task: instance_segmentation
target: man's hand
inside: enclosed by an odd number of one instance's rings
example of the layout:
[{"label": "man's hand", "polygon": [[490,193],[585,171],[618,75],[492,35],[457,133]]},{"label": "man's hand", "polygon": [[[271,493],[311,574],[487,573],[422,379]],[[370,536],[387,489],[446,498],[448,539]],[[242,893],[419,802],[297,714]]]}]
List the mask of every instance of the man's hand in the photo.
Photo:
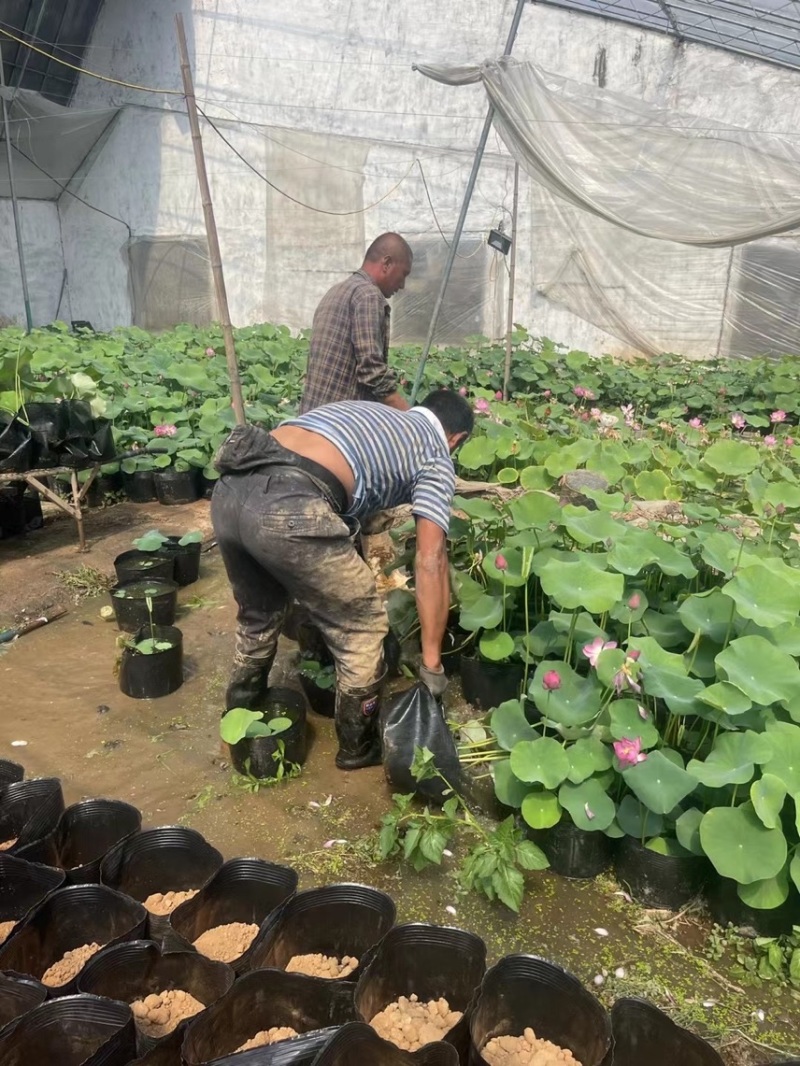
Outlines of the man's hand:
[{"label": "man's hand", "polygon": [[448,685],[448,678],[444,671],[443,666],[439,666],[438,670],[434,670],[430,669],[421,662],[418,673],[420,682],[424,683],[434,697],[439,698],[443,695]]}]

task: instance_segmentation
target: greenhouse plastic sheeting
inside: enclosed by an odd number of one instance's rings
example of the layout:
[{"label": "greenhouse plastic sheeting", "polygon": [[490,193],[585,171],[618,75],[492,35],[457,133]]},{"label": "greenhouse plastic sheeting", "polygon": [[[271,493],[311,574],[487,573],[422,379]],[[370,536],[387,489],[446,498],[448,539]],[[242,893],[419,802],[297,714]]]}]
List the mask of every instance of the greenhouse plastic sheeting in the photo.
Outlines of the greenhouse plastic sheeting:
[{"label": "greenhouse plastic sheeting", "polygon": [[800,244],[794,231],[800,228],[800,144],[787,138],[716,125],[549,74],[531,64],[505,59],[471,67],[418,67],[420,72],[445,84],[464,85],[482,81],[496,112],[497,128],[510,152],[533,179],[531,212],[535,289],[645,354],[667,350],[743,355],[800,350],[797,304],[800,291]]}]

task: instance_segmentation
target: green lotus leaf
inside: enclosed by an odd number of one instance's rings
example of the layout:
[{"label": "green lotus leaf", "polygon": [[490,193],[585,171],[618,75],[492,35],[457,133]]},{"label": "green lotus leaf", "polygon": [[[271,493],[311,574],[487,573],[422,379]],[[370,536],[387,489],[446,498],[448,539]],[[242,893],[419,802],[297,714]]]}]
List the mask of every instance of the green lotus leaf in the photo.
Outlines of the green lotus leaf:
[{"label": "green lotus leaf", "polygon": [[590,777],[595,773],[605,771],[613,765],[611,750],[599,740],[590,737],[579,739],[567,749],[570,769],[567,778],[573,783],[579,783]]},{"label": "green lotus leaf", "polygon": [[509,503],[509,510],[515,529],[520,530],[533,528],[545,529],[553,523],[559,523],[561,516],[561,506],[557,498],[543,491],[531,491]]},{"label": "green lotus leaf", "polygon": [[496,795],[499,802],[513,808],[519,808],[530,790],[530,786],[518,780],[511,769],[509,758],[494,761],[492,765],[492,773]]},{"label": "green lotus leaf", "polygon": [[263,713],[243,708],[235,708],[226,712],[220,721],[220,735],[222,740],[230,745],[234,745],[245,738],[253,725],[263,721]]},{"label": "green lotus leaf", "polygon": [[653,836],[657,836],[662,832],[664,824],[663,817],[652,812],[633,796],[627,794],[618,806],[617,813],[617,820],[624,833],[640,840]]},{"label": "green lotus leaf", "polygon": [[520,781],[531,783],[539,783],[548,789],[557,788],[567,777],[571,766],[565,750],[559,742],[549,737],[541,737],[532,741],[521,741],[516,744],[510,755],[511,770]]},{"label": "green lotus leaf", "polygon": [[501,598],[483,594],[474,602],[461,608],[459,623],[461,628],[469,632],[474,632],[480,629],[491,629],[502,623],[503,609]]},{"label": "green lotus leaf", "polygon": [[646,750],[655,746],[660,739],[658,731],[654,724],[650,715],[645,719],[641,717],[639,704],[632,700],[620,700],[612,703],[609,708],[610,722],[610,733],[614,740],[631,739],[640,739],[642,749]]},{"label": "green lotus leaf", "polygon": [[[644,591],[640,589],[627,588],[623,598],[610,612],[610,617],[626,625],[640,621],[649,608],[649,601]],[[638,605],[631,607],[630,602],[635,596],[639,599],[633,601]]]},{"label": "green lotus leaf", "polygon": [[732,533],[717,531],[704,538],[701,542],[701,556],[708,566],[727,577],[731,576],[735,565],[735,561],[739,558],[741,550],[741,542]]},{"label": "green lotus leaf", "polygon": [[505,485],[515,484],[519,478],[519,473],[517,469],[512,467],[505,467],[498,470],[496,476],[498,483]]},{"label": "green lotus leaf", "polygon": [[756,705],[767,706],[773,703],[800,698],[800,669],[794,659],[760,636],[744,636],[734,639],[727,648],[717,656],[716,662],[722,677],[748,696]]},{"label": "green lotus leaf", "polygon": [[633,638],[630,642],[630,647],[640,652],[639,662],[643,670],[648,671],[655,667],[676,675],[687,676],[688,672],[686,664],[682,655],[665,651],[656,639],[648,636]]},{"label": "green lotus leaf", "polygon": [[795,850],[795,851],[789,866],[789,874],[796,888],[800,891],[800,849]]},{"label": "green lotus leaf", "polygon": [[697,699],[711,707],[733,716],[745,713],[752,707],[751,699],[729,682],[719,682],[705,688],[704,692],[698,695]]},{"label": "green lotus leaf", "polygon": [[615,819],[616,809],[613,801],[596,777],[578,784],[566,783],[559,789],[558,798],[560,803],[569,813],[574,824],[580,829],[591,831],[605,831]]},{"label": "green lotus leaf", "polygon": [[514,639],[507,633],[494,631],[482,635],[479,642],[479,647],[481,655],[490,661],[497,662],[507,659],[514,653],[515,647]]},{"label": "green lotus leaf", "polygon": [[749,907],[762,910],[772,910],[782,905],[788,899],[790,887],[788,871],[784,868],[778,874],[773,877],[748,884],[741,884],[737,886],[737,893],[740,899]]},{"label": "green lotus leaf", "polygon": [[637,496],[643,500],[661,500],[675,498],[667,493],[674,485],[661,469],[643,471],[635,477],[634,482]]},{"label": "green lotus leaf", "polygon": [[696,808],[692,807],[682,813],[675,822],[675,829],[677,838],[682,847],[692,854],[699,855],[704,854],[700,837],[700,827],[703,817],[703,812]]},{"label": "green lotus leaf", "polygon": [[787,582],[764,565],[753,565],[738,569],[733,578],[721,590],[735,602],[740,615],[753,621],[760,626],[770,628],[783,624],[796,622],[800,611],[800,587]]},{"label": "green lotus leaf", "polygon": [[689,635],[679,615],[675,613],[664,613],[649,609],[642,618],[642,626],[646,631],[662,648],[667,649],[678,647],[685,648],[689,642]]},{"label": "green lotus leaf", "polygon": [[764,826],[769,829],[774,829],[780,827],[780,817],[787,793],[786,786],[782,780],[769,772],[765,772],[761,778],[753,783],[750,788],[750,798],[756,814]]},{"label": "green lotus leaf", "polygon": [[557,478],[582,466],[595,454],[598,448],[597,442],[586,438],[580,438],[570,444],[558,448],[547,457],[544,464],[547,471],[552,477]]},{"label": "green lotus leaf", "polygon": [[800,506],[800,486],[788,484],[785,479],[768,485],[763,495],[763,503],[769,503],[773,508],[782,504],[789,510],[797,510]]},{"label": "green lotus leaf", "polygon": [[[504,545],[496,551],[487,552],[482,561],[482,569],[487,576],[508,588],[519,587],[524,585],[530,573],[524,573],[525,558],[522,549],[516,546]],[[505,559],[507,569],[503,570],[498,569],[496,563],[499,554]]]},{"label": "green lotus leaf", "polygon": [[575,612],[561,612],[554,610],[550,612],[549,619],[557,632],[566,635],[572,631],[573,639],[576,645],[582,646],[591,642],[597,637],[602,635],[604,642],[608,639],[605,631],[600,628],[590,614],[586,612],[579,612],[576,617]]},{"label": "green lotus leaf", "polygon": [[684,626],[690,633],[706,635],[716,642],[722,643],[728,635],[734,609],[734,602],[719,589],[715,588],[709,591],[689,596],[678,609],[678,614]]},{"label": "green lotus leaf", "polygon": [[773,753],[772,757],[766,764],[767,772],[782,781],[789,793],[794,795],[800,792],[800,726],[783,722],[767,722],[766,735],[772,747]]},{"label": "green lotus leaf", "polygon": [[720,875],[734,880],[741,884],[750,884],[777,876],[785,864],[787,856],[787,843],[781,829],[765,829],[749,803],[738,807],[717,807],[706,812],[700,826],[700,837],[704,852]]},{"label": "green lotus leaf", "polygon": [[748,731],[724,733],[718,736],[709,755],[703,760],[692,759],[689,763],[686,770],[703,784],[711,788],[718,788],[733,784],[744,784],[752,780],[756,763],[762,764],[769,761],[773,754],[769,740],[765,735]]},{"label": "green lotus leaf", "polygon": [[659,814],[667,814],[696,789],[697,783],[695,778],[673,762],[661,751],[651,751],[644,761],[623,771],[622,775],[628,787],[648,809]]},{"label": "green lotus leaf", "polygon": [[[539,663],[529,687],[529,695],[542,715],[560,725],[570,727],[581,726],[595,718],[600,711],[602,700],[602,689],[593,676],[585,677],[580,676],[567,664],[562,661],[546,660]],[[560,680],[560,686],[552,690],[545,689],[543,682],[544,676],[551,671],[558,673]]]},{"label": "green lotus leaf", "polygon": [[540,490],[548,490],[554,479],[549,475],[543,466],[529,466],[521,469],[519,479],[521,487],[527,490],[537,489]]},{"label": "green lotus leaf", "polygon": [[494,463],[496,456],[495,444],[490,438],[484,435],[474,434],[461,448],[459,454],[459,463],[464,469],[475,470],[490,466]]},{"label": "green lotus leaf", "polygon": [[453,509],[458,512],[462,512],[471,518],[480,522],[491,523],[497,522],[501,517],[498,509],[492,501],[481,497],[466,497],[456,496],[453,501]]},{"label": "green lotus leaf", "polygon": [[625,527],[622,523],[614,519],[608,514],[600,510],[591,511],[585,507],[567,505],[562,508],[562,521],[567,532],[579,545],[586,546],[601,542],[612,541],[624,533]]},{"label": "green lotus leaf", "polygon": [[551,791],[529,791],[522,802],[521,809],[522,816],[527,825],[535,829],[544,829],[549,828],[557,824],[561,818],[562,809],[557,796]]},{"label": "green lotus leaf", "polygon": [[698,701],[704,690],[703,682],[696,678],[688,677],[655,667],[645,670],[643,678],[643,690],[650,695],[662,698],[671,712],[677,715],[703,714],[706,708]]},{"label": "green lotus leaf", "polygon": [[704,455],[704,463],[717,472],[726,476],[740,477],[746,475],[759,466],[761,459],[758,449],[749,444],[740,441],[728,440],[719,440],[710,446]]},{"label": "green lotus leaf", "polygon": [[623,575],[601,571],[589,562],[583,552],[577,552],[575,561],[568,566],[551,559],[542,569],[539,575],[542,589],[564,609],[586,608],[590,613],[597,614],[610,610],[621,598],[624,588]]},{"label": "green lotus leaf", "polygon": [[499,746],[506,751],[511,751],[520,740],[534,740],[540,735],[529,723],[525,716],[521,702],[517,700],[510,700],[501,704],[493,711],[490,721],[490,728]]}]

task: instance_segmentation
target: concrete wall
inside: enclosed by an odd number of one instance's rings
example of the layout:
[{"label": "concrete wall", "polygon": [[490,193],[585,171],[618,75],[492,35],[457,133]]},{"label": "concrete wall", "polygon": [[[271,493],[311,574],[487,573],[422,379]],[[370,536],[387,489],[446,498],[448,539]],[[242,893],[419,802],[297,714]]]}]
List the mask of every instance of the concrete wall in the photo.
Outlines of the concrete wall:
[{"label": "concrete wall", "polygon": [[[35,325],[47,324],[55,318],[61,289],[64,266],[57,205],[47,201],[20,200],[20,215],[32,316]],[[6,320],[25,325],[25,315],[11,200],[0,200],[0,323]],[[68,305],[66,301],[62,303],[61,316],[67,317]]]},{"label": "concrete wall", "polygon": [[[411,71],[414,61],[474,61],[501,53],[516,0],[304,0],[106,0],[84,66],[126,81],[177,91],[181,85],[173,21],[176,11],[184,13],[200,106],[221,122],[237,120],[221,128],[247,159],[283,190],[324,211],[355,211],[384,197],[402,177],[399,189],[360,215],[325,215],[291,204],[248,170],[206,126],[204,134],[232,312],[237,324],[279,317],[294,327],[308,326],[315,302],[337,274],[358,265],[359,246],[383,229],[397,228],[411,239],[440,239],[415,159],[421,158],[441,227],[451,233],[487,104],[481,87],[447,88]],[[568,77],[605,87],[661,106],[759,130],[792,132],[800,118],[800,81],[795,73],[698,45],[676,45],[670,39],[613,22],[535,4],[526,9],[515,53]],[[140,93],[81,76],[73,106],[131,105],[75,191],[96,205],[127,220],[135,235],[202,235],[203,225],[189,138],[179,96]],[[131,321],[123,227],[63,197],[60,205],[73,314],[105,327]],[[534,292],[535,220],[527,178],[522,179],[516,318],[537,332],[594,352],[624,350],[626,345]],[[493,134],[468,221],[469,235],[482,237],[511,207],[511,163]],[[483,324],[487,332],[501,332],[504,263],[485,264]]]}]

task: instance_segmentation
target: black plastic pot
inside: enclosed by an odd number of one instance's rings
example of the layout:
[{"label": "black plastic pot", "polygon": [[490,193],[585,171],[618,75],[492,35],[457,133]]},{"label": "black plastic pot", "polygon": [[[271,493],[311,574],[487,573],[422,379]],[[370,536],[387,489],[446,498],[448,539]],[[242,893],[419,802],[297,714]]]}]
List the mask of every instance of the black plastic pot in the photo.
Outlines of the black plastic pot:
[{"label": "black plastic pot", "polygon": [[329,1040],[317,1058],[313,1060],[312,1066],[353,1066],[356,1062],[375,1066],[458,1066],[459,1060],[457,1052],[449,1043],[439,1042],[430,1043],[413,1053],[407,1052],[384,1040],[367,1024],[356,1022],[342,1026]]},{"label": "black plastic pot", "polygon": [[306,708],[302,695],[293,689],[274,687],[269,689],[264,706],[265,717],[276,715],[287,717],[292,721],[292,725],[284,731],[273,736],[245,738],[229,747],[233,768],[242,775],[247,773],[259,779],[272,778],[276,776],[278,761],[276,757],[281,750],[279,745],[283,745],[283,758],[285,762],[301,765],[305,762],[307,751],[306,722]]},{"label": "black plastic pot", "polygon": [[[175,989],[184,990],[207,1007],[215,1002],[232,987],[235,977],[233,970],[227,965],[210,960],[195,952],[177,952],[163,953],[157,944],[143,940],[125,943],[104,950],[92,958],[84,969],[79,980],[79,990],[130,1004],[149,995]],[[175,1040],[174,1033],[160,1040],[145,1035],[140,1029],[137,1033],[137,1048],[140,1055],[169,1039]],[[185,1032],[188,1020],[177,1027]]]},{"label": "black plastic pot", "polygon": [[32,455],[32,468],[37,469],[53,467],[59,465],[59,445],[64,435],[64,421],[62,417],[60,404],[53,402],[28,402],[18,413],[28,424],[33,444]]},{"label": "black plastic pot", "polygon": [[[154,893],[179,892],[201,889],[224,863],[221,853],[210,845],[196,830],[180,826],[168,826],[146,830],[126,839],[110,851],[103,860],[100,871],[100,882],[143,903]],[[169,938],[169,916],[150,913],[148,917],[148,938],[160,943]]]},{"label": "black plastic pot", "polygon": [[44,1003],[19,1018],[0,1034],[0,1061],[5,1066],[127,1066],[135,1052],[135,1029],[130,1008],[124,1004],[87,995],[75,995]]},{"label": "black plastic pot", "polygon": [[144,503],[157,500],[153,470],[137,470],[132,473],[122,472],[122,487],[130,501],[140,503]]},{"label": "black plastic pot", "polygon": [[394,924],[396,912],[395,904],[387,894],[371,887],[358,884],[335,884],[307,890],[294,896],[274,917],[265,930],[258,935],[251,949],[250,968],[268,967],[283,970],[293,956],[316,953],[338,958],[348,955],[359,959],[359,967],[346,979],[352,983],[360,978],[366,954],[381,941]]},{"label": "black plastic pot", "polygon": [[[171,643],[169,648],[149,654],[139,653],[134,646],[125,647],[122,652],[119,674],[119,689],[126,695],[135,699],[147,699],[163,697],[177,690],[183,684],[183,660],[182,633],[177,627],[155,625],[152,630],[157,640]],[[139,630],[132,639],[136,643],[151,636],[151,628],[147,626]]]},{"label": "black plastic pot", "polygon": [[521,1035],[528,1026],[536,1035],[570,1051],[583,1066],[601,1066],[611,1045],[611,1025],[607,1014],[597,999],[588,992],[576,978],[559,967],[535,956],[518,954],[506,956],[486,973],[472,1012],[470,1024],[470,1066],[487,1066],[481,1051],[490,1038],[505,1035]]},{"label": "black plastic pot", "polygon": [[0,791],[6,786],[23,780],[25,771],[23,766],[10,760],[0,759]]},{"label": "black plastic pot", "polygon": [[166,543],[160,548],[159,552],[173,559],[174,566],[173,579],[179,586],[184,587],[196,582],[199,576],[200,559],[202,544],[198,541],[181,546],[179,536],[169,536]]},{"label": "black plastic pot", "polygon": [[485,661],[473,655],[462,654],[460,660],[460,672],[463,694],[466,701],[478,709],[487,710],[494,708],[507,701],[519,698],[524,675],[524,665],[520,663],[496,663]]},{"label": "black plastic pot", "polygon": [[330,688],[320,688],[312,678],[298,672],[298,678],[311,710],[323,717],[331,719],[335,717],[336,690],[335,685]]},{"label": "black plastic pot", "polygon": [[101,862],[111,848],[141,828],[141,813],[131,805],[119,800],[97,799],[79,802],[67,808],[62,815],[56,828],[47,836],[20,849],[18,858],[65,870],[68,884],[99,883]]},{"label": "black plastic pot", "polygon": [[148,552],[142,552],[134,549],[125,552],[115,558],[114,565],[118,583],[123,584],[134,581],[149,580],[158,580],[173,581],[174,565],[172,559],[158,553]]},{"label": "black plastic pot", "polygon": [[34,531],[42,528],[44,524],[44,520],[41,503],[40,495],[35,490],[26,490],[23,497],[23,508],[26,532]]},{"label": "black plastic pot", "polygon": [[[218,1065],[250,1062],[259,1065],[311,1061],[332,1034],[334,1027],[353,1020],[352,985],[341,981],[334,981],[271,970],[260,970],[241,977],[229,992],[189,1025],[182,1050],[183,1061],[188,1066],[197,1066],[211,1062]],[[300,1034],[299,1038],[252,1052],[243,1058],[235,1050],[260,1031],[277,1026],[290,1026]]]},{"label": "black plastic pot", "polygon": [[706,898],[714,922],[722,926],[732,925],[737,928],[745,928],[754,931],[758,936],[775,937],[791,933],[793,925],[800,925],[800,896],[793,890],[786,902],[779,907],[769,910],[756,909],[745,904],[739,897],[736,882],[713,875],[706,889]]},{"label": "black plastic pot", "polygon": [[626,836],[619,840],[614,856],[614,866],[618,880],[626,886],[635,900],[648,908],[678,910],[700,892],[710,873],[708,864],[702,856],[669,856],[656,853],[631,836]]},{"label": "black plastic pot", "polygon": [[[147,913],[141,905],[121,894],[99,885],[72,885],[56,891],[25,919],[9,941],[0,950],[0,970],[10,970],[40,979],[51,965],[62,958],[67,951],[86,944],[97,943],[104,947],[122,941],[140,939],[145,931]],[[62,986],[48,988],[52,996],[69,995],[77,989],[77,977]]]},{"label": "black plastic pot", "polygon": [[24,846],[47,835],[55,828],[64,809],[64,801],[60,780],[53,778],[24,780],[10,785],[0,791],[0,844],[15,838],[15,844],[4,850],[4,854],[15,854]]},{"label": "black plastic pot", "polygon": [[723,1066],[723,1059],[706,1041],[678,1026],[662,1012],[646,1001],[635,998],[623,998],[616,1001],[611,1012],[611,1019],[614,1042],[613,1066],[642,1066],[643,1062],[650,1066]]},{"label": "black plastic pot", "polygon": [[[19,922],[34,908],[38,906],[49,894],[62,886],[65,879],[64,871],[32,863],[6,853],[0,853],[0,924],[13,920]],[[12,930],[10,936],[17,930]]]},{"label": "black plastic pot", "polygon": [[47,990],[41,983],[33,980],[0,973],[0,1032],[15,1019],[32,1010],[45,1000],[47,996]]},{"label": "black plastic pot", "polygon": [[445,632],[442,647],[442,663],[446,674],[451,677],[460,674],[462,656],[468,656],[473,647],[475,635],[456,627],[448,627]]},{"label": "black plastic pot", "polygon": [[368,1024],[377,1013],[402,996],[417,995],[422,1002],[447,998],[451,1009],[462,1012],[463,1018],[442,1039],[455,1047],[465,1062],[469,1046],[469,1024],[468,1011],[475,992],[484,976],[486,963],[486,947],[482,939],[474,934],[458,929],[426,924],[407,924],[393,927],[381,941],[358,982],[355,993],[355,1005],[358,1017]]},{"label": "black plastic pot", "polygon": [[106,497],[122,492],[122,482],[121,473],[118,471],[114,473],[97,475],[92,481],[87,496],[87,502],[90,507],[94,508],[102,506],[105,501]]},{"label": "black plastic pot", "polygon": [[[129,1066],[183,1066],[181,1055],[181,1048],[185,1034],[184,1030],[179,1028],[173,1034],[157,1044],[154,1048],[134,1060]],[[249,1064],[240,1062],[237,1066],[247,1066]]]},{"label": "black plastic pot", "polygon": [[196,467],[183,471],[172,468],[167,468],[154,471],[154,481],[158,502],[163,505],[175,505],[194,502],[200,498],[199,471]]},{"label": "black plastic pot", "polygon": [[0,538],[5,539],[21,535],[26,532],[24,494],[24,485],[20,483],[15,485],[0,485]]},{"label": "black plastic pot", "polygon": [[209,479],[205,475],[201,475],[201,495],[203,499],[209,500],[212,498],[213,492],[218,480],[218,478]]},{"label": "black plastic pot", "polygon": [[0,413],[0,472],[6,473],[15,472],[23,472],[32,469],[34,451],[33,444],[29,428],[22,423],[18,417]]},{"label": "black plastic pot", "polygon": [[600,831],[588,831],[578,828],[567,816],[563,816],[561,821],[551,828],[540,830],[527,830],[529,837],[541,847],[549,860],[552,871],[564,877],[579,879],[593,878],[610,867],[613,860],[616,841]]},{"label": "black plastic pot", "polygon": [[260,930],[253,944],[237,959],[230,964],[238,975],[258,966],[253,960],[253,948],[262,932],[266,929],[276,912],[296,891],[297,875],[294,869],[254,858],[236,858],[225,863],[196,895],[176,908],[169,917],[170,940],[167,946],[169,950],[194,950],[194,941],[203,933],[218,926],[238,922],[258,925]]},{"label": "black plastic pot", "polygon": [[177,599],[178,585],[174,580],[155,579],[149,577],[116,585],[110,589],[111,602],[118,627],[125,632],[135,633],[140,629],[149,625],[150,616],[146,599],[151,599],[153,620],[156,625],[170,626],[174,623],[177,609]]}]

